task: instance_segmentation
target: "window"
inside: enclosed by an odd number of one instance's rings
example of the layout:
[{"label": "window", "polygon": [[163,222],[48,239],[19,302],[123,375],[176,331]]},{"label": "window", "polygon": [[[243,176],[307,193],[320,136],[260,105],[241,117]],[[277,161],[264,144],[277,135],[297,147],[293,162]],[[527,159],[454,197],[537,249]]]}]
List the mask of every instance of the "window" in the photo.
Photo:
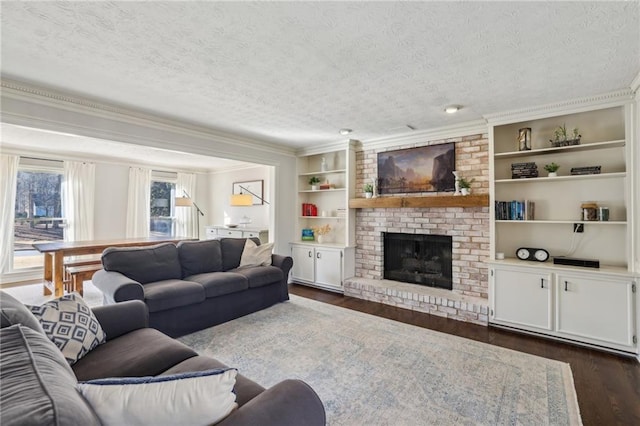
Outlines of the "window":
[{"label": "window", "polygon": [[175,182],[153,180],[151,184],[150,211],[150,236],[174,236],[174,221],[175,217],[174,212]]},{"label": "window", "polygon": [[[62,171],[40,170],[20,167],[17,176],[17,187],[15,205],[14,240],[14,255],[13,270],[39,266],[43,265],[42,255],[32,248],[32,244],[39,241],[52,241],[63,240],[63,223],[61,199]],[[21,158],[21,166],[23,162]]]}]

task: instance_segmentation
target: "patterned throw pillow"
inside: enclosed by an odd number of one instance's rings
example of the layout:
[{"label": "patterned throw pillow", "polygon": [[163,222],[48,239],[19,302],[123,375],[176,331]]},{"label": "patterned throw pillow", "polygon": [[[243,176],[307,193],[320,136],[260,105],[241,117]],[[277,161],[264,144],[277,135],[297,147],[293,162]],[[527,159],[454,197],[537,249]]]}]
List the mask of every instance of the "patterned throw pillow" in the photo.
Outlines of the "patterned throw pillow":
[{"label": "patterned throw pillow", "polygon": [[106,341],[106,335],[91,310],[77,293],[72,293],[46,303],[40,306],[29,306],[30,310],[39,320],[47,336],[62,352],[68,363],[72,365],[94,348]]}]

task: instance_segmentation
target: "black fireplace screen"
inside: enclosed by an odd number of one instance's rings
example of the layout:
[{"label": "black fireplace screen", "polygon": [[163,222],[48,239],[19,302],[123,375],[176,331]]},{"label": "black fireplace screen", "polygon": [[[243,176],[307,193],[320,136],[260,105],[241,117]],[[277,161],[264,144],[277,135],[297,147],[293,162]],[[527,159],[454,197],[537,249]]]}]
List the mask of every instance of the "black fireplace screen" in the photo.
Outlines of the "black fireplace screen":
[{"label": "black fireplace screen", "polygon": [[384,278],[387,279],[452,290],[452,240],[451,236],[417,234],[391,233],[383,232],[384,246]]}]

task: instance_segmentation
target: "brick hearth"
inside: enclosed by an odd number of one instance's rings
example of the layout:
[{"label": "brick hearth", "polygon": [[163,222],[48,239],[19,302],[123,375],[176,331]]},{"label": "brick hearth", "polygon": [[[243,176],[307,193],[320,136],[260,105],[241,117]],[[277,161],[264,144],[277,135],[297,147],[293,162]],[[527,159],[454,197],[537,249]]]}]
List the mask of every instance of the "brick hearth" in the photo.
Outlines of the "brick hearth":
[{"label": "brick hearth", "polygon": [[[488,269],[484,262],[489,256],[489,207],[440,207],[436,208],[368,208],[358,209],[356,215],[356,265],[355,277],[346,280],[344,287],[345,295],[352,296],[445,317],[486,325],[488,321],[487,315],[488,297]],[[453,291],[383,279],[383,245],[382,232],[417,233],[452,236]],[[384,151],[450,142],[456,142],[456,169],[466,178],[476,178],[472,187],[474,193],[488,193],[488,142],[487,135],[475,135],[419,144],[389,147]],[[377,175],[377,153],[381,151],[369,150],[358,153],[356,160],[357,187]],[[437,196],[437,193],[418,193],[405,196]]]}]

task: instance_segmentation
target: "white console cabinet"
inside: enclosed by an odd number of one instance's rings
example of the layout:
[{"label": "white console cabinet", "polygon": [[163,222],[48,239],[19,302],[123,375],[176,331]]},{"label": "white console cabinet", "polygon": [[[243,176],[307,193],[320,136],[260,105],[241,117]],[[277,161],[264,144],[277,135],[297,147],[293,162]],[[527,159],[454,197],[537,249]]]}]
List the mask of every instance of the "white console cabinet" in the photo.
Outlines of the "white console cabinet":
[{"label": "white console cabinet", "polygon": [[637,334],[635,330],[635,298],[636,284],[631,276],[620,274],[608,274],[599,270],[589,271],[576,271],[568,267],[528,266],[517,265],[512,261],[494,261],[490,266],[490,323],[611,349],[627,352],[637,352]]},{"label": "white console cabinet", "polygon": [[568,338],[586,341],[598,344],[627,347],[634,347],[634,307],[633,300],[634,282],[629,278],[595,277],[591,274],[584,274],[560,272],[556,274],[556,330],[558,334]]},{"label": "white console cabinet", "polygon": [[346,275],[351,276],[352,272],[345,275],[345,271],[349,271],[353,269],[353,265],[347,260],[353,257],[353,253],[346,253],[351,248],[319,246],[311,244],[299,243],[291,243],[291,254],[293,259],[292,280],[303,284],[309,284],[331,290],[338,291],[343,291],[343,280]]},{"label": "white console cabinet", "polygon": [[233,238],[258,238],[263,243],[267,243],[269,238],[268,235],[268,230],[257,228],[231,228],[221,225],[219,226],[205,226],[205,233],[206,239]]},{"label": "white console cabinet", "polygon": [[546,332],[553,329],[552,284],[552,276],[549,272],[520,268],[491,268],[491,303],[493,307],[492,318],[495,322],[522,327],[528,330]]}]

